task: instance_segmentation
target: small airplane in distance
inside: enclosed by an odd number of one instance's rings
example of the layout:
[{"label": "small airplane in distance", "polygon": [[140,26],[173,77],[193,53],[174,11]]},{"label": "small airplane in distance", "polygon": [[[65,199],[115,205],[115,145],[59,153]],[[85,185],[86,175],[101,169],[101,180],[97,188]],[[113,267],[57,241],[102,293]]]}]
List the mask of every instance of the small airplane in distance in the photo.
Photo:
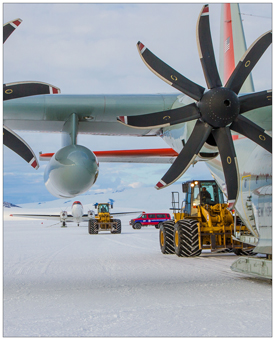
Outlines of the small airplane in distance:
[{"label": "small airplane in distance", "polygon": [[88,221],[93,218],[94,218],[95,214],[93,210],[88,210],[87,214],[83,214],[83,206],[81,202],[80,201],[76,201],[72,204],[71,213],[72,214],[68,214],[68,212],[64,210],[61,211],[60,214],[12,214],[9,216],[19,217],[32,218],[39,219],[56,220],[60,220],[60,223],[61,221],[63,227],[66,227],[66,223],[69,222],[75,222],[79,227],[79,223]]},{"label": "small airplane in distance", "polygon": [[[95,219],[95,212],[92,210],[88,210],[87,214],[83,214],[83,206],[81,202],[80,201],[76,201],[72,204],[71,213],[70,215],[66,210],[62,210],[59,214],[12,214],[9,216],[17,217],[30,218],[39,219],[54,220],[58,220],[62,223],[62,227],[67,227],[66,223],[69,222],[76,222],[78,227],[81,222],[89,222],[89,220],[94,219]],[[112,215],[121,215],[134,213],[138,213],[141,211],[137,211],[133,212],[128,212],[112,213]],[[96,206],[97,202],[95,205]]]}]

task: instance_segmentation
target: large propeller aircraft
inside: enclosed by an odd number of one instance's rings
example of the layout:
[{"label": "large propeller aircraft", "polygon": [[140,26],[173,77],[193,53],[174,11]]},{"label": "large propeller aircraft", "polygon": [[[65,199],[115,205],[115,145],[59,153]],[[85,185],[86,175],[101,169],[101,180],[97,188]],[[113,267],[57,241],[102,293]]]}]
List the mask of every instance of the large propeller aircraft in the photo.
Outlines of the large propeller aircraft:
[{"label": "large propeller aircraft", "polygon": [[[86,191],[95,183],[98,173],[98,160],[108,161],[163,162],[172,163],[171,167],[156,185],[157,190],[166,187],[180,178],[191,165],[198,161],[206,161],[212,175],[227,197],[231,208],[235,207],[239,215],[255,237],[262,236],[256,251],[271,254],[271,215],[264,214],[271,208],[271,154],[272,150],[271,121],[272,89],[254,93],[251,72],[273,40],[271,31],[264,33],[246,50],[238,4],[222,4],[223,10],[221,30],[223,37],[222,55],[224,67],[218,73],[212,42],[209,20],[209,5],[204,5],[199,15],[197,23],[197,45],[207,89],[188,79],[158,58],[141,42],[137,43],[138,52],[148,68],[164,81],[182,93],[163,95],[61,95],[59,89],[51,85],[37,82],[4,84],[4,143],[37,169],[38,162],[32,150],[23,139],[12,131],[17,130],[52,132],[63,132],[63,147],[54,154],[40,154],[40,160],[50,160],[44,174],[46,188],[57,197],[73,197]],[[170,148],[149,151],[139,150],[109,151],[97,153],[77,144],[77,133],[140,136],[161,136]],[[4,42],[22,21],[18,19],[4,26]]]}]

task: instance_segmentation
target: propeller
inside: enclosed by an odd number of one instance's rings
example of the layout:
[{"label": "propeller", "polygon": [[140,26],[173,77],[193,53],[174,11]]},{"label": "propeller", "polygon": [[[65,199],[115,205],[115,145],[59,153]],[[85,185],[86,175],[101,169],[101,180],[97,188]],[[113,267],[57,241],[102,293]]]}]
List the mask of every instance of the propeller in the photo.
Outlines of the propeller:
[{"label": "propeller", "polygon": [[[55,94],[60,93],[60,89],[56,87],[46,83],[40,82],[32,82],[29,81],[25,82],[16,82],[3,85],[3,101],[15,99],[29,96],[45,94]],[[3,144],[9,148],[16,153],[32,166],[33,168],[37,169],[39,168],[39,164],[35,154],[29,145],[18,135],[13,131],[6,126],[3,125]],[[3,27],[3,44],[17,27],[21,24],[22,20],[21,19],[17,19],[6,23]]]},{"label": "propeller", "polygon": [[263,91],[242,96],[238,96],[240,90],[247,77],[272,41],[272,35],[271,31],[265,33],[254,42],[246,52],[232,73],[226,84],[222,86],[216,63],[211,36],[209,18],[209,5],[204,5],[200,13],[197,23],[197,44],[200,59],[208,90],[188,79],[163,62],[140,42],[137,43],[137,48],[142,59],[149,69],[167,83],[197,101],[196,102],[179,108],[142,115],[116,117],[120,123],[136,128],[158,128],[191,121],[197,119],[195,126],[186,144],[172,165],[156,186],[158,190],[175,182],[188,168],[193,162],[208,137],[214,138],[220,154],[226,184],[229,204],[233,207],[238,196],[239,188],[239,181],[238,164],[230,130],[235,131],[250,139],[272,153],[272,138],[260,127],[241,115],[245,112],[272,104],[272,91]]}]

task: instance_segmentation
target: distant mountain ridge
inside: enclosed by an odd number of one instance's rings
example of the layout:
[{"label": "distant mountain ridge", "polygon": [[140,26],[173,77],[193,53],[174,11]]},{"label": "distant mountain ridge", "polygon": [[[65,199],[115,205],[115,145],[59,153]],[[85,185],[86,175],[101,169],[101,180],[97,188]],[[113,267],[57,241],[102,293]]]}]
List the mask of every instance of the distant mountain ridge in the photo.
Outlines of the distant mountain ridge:
[{"label": "distant mountain ridge", "polygon": [[9,208],[16,207],[21,208],[21,207],[12,203],[6,202],[4,200],[3,205],[4,207]]}]

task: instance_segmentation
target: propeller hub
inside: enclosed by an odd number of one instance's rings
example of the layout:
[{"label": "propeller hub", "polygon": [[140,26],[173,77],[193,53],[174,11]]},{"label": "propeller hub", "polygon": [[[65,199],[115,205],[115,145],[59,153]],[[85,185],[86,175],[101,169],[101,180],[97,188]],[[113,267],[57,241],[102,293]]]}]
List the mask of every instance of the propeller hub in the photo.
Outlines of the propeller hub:
[{"label": "propeller hub", "polygon": [[236,94],[231,90],[227,88],[220,87],[209,90],[205,93],[202,98],[198,104],[203,120],[213,127],[216,128],[220,127],[224,127],[233,122],[238,115],[240,111],[240,105],[239,100]]}]

